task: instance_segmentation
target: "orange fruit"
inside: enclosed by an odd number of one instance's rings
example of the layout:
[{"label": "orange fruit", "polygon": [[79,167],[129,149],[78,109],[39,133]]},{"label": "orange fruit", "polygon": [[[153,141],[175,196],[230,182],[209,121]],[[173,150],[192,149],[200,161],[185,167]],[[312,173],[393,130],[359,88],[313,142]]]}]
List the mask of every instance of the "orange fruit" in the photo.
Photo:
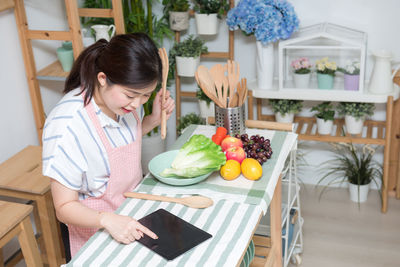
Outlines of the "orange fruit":
[{"label": "orange fruit", "polygon": [[259,162],[256,160],[252,158],[247,158],[243,160],[241,164],[241,171],[242,173],[247,179],[252,180],[258,180],[262,175],[262,168]]},{"label": "orange fruit", "polygon": [[220,173],[223,178],[227,180],[233,180],[237,178],[240,175],[241,171],[241,167],[239,162],[234,160],[227,160],[225,165],[222,166],[220,170]]}]

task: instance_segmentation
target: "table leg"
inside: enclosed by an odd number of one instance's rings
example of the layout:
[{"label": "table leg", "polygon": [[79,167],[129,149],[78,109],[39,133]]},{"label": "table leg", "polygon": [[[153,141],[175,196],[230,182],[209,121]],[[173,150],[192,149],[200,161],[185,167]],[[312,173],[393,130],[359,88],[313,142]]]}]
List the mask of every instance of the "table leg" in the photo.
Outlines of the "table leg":
[{"label": "table leg", "polygon": [[44,243],[48,260],[48,264],[51,266],[59,266],[64,263],[62,261],[60,242],[57,241],[58,233],[57,227],[58,223],[55,218],[55,216],[52,199],[50,190],[45,195],[45,197],[41,197],[36,199],[40,217],[41,226],[43,230],[43,235]]},{"label": "table leg", "polygon": [[282,206],[281,197],[282,199],[281,190],[281,175],[277,182],[272,200],[270,204],[270,213],[271,235],[271,254],[265,265],[266,266],[282,267],[282,231],[281,204]]},{"label": "table leg", "polygon": [[39,252],[38,246],[34,235],[33,230],[29,216],[27,216],[20,224],[21,231],[18,237],[22,252],[27,266],[43,266],[43,265]]}]

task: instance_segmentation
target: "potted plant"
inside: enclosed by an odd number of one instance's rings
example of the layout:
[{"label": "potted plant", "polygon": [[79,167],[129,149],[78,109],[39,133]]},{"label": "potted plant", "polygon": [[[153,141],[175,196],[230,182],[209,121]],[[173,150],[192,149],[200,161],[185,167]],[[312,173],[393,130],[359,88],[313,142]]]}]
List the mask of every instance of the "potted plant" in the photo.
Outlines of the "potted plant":
[{"label": "potted plant", "polygon": [[204,41],[197,37],[195,39],[193,35],[189,35],[187,39],[181,42],[176,42],[170,51],[169,58],[170,62],[171,62],[170,66],[176,63],[177,73],[180,76],[190,77],[194,77],[195,72],[200,63],[200,55],[208,51],[207,47],[204,45]]},{"label": "potted plant", "polygon": [[163,0],[162,3],[164,6],[164,15],[169,21],[170,28],[175,31],[182,31],[188,29],[189,25],[189,1],[187,0]]},{"label": "potted plant", "polygon": [[214,103],[199,87],[198,90],[196,92],[196,97],[198,98],[200,111],[200,115],[201,117],[206,119],[206,121],[208,117],[214,117],[215,110],[214,112],[215,107]]},{"label": "potted plant", "polygon": [[274,74],[274,47],[273,43],[281,39],[288,39],[292,33],[298,30],[299,24],[298,18],[291,3],[285,0],[276,1],[264,0],[241,0],[237,5],[228,12],[226,22],[230,30],[235,30],[240,29],[247,35],[254,35],[257,41],[256,44],[257,54],[256,58],[257,84],[258,88],[263,89],[272,89]]},{"label": "potted plant", "polygon": [[360,69],[360,63],[357,61],[348,61],[345,67],[343,68],[338,68],[338,71],[344,73],[344,89],[347,90],[354,91],[358,91],[359,89]]},{"label": "potted plant", "polygon": [[347,132],[351,134],[360,134],[363,128],[363,124],[367,115],[372,117],[374,108],[375,108],[374,104],[370,103],[345,102],[340,102],[337,107],[339,114],[345,116],[345,124]]},{"label": "potted plant", "polygon": [[219,23],[218,19],[221,19],[223,14],[230,8],[226,0],[195,0],[195,4],[194,7],[197,33],[201,35],[213,35],[217,34],[218,30]]},{"label": "potted plant", "polygon": [[271,105],[277,122],[292,123],[293,123],[295,114],[300,112],[302,108],[302,100],[298,100],[278,99],[270,99],[269,102]]},{"label": "potted plant", "polygon": [[311,68],[312,66],[308,58],[304,57],[295,60],[291,62],[291,66],[293,69],[293,76],[294,84],[296,88],[308,88],[309,86],[310,79],[311,73]]},{"label": "potted plant", "polygon": [[315,114],[317,123],[317,130],[319,134],[324,135],[330,134],[332,131],[333,123],[335,112],[335,111],[331,102],[324,102],[322,103],[317,105],[313,107],[312,107],[311,111],[316,111],[317,113]]},{"label": "potted plant", "polygon": [[329,61],[328,57],[326,57],[316,61],[317,76],[318,88],[321,89],[331,89],[333,88],[335,73],[337,69],[336,63],[332,61]]},{"label": "potted plant", "polygon": [[[358,149],[352,144],[337,144],[335,147],[335,158],[322,164],[322,170],[326,171],[325,175],[316,183],[319,184],[327,179],[330,179],[326,186],[339,183],[348,182],[350,195],[350,199],[355,202],[361,203],[366,201],[370,185],[373,180],[379,189],[378,180],[382,180],[382,166],[373,159],[373,157],[375,150],[365,144],[362,149]],[[321,193],[322,194],[326,188],[325,186]]]},{"label": "potted plant", "polygon": [[206,120],[195,113],[189,113],[184,116],[179,118],[178,120],[177,131],[178,136],[179,136],[183,133],[186,128],[192,124],[199,125],[204,125],[206,124]]}]

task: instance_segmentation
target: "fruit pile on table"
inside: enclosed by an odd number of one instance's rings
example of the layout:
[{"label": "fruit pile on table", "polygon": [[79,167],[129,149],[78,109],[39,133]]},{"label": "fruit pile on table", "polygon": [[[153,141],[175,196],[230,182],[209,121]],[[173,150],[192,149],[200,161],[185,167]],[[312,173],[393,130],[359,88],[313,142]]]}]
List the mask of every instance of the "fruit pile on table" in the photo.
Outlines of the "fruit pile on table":
[{"label": "fruit pile on table", "polygon": [[222,151],[224,152],[227,160],[225,165],[222,166],[220,170],[220,175],[227,180],[234,180],[242,174],[246,178],[250,180],[258,180],[262,175],[262,167],[261,165],[268,161],[271,157],[273,152],[271,147],[270,140],[258,135],[253,135],[249,137],[248,134],[236,135],[234,137],[227,135],[227,130],[223,127],[218,127],[215,134],[211,137],[214,143],[221,146]]}]

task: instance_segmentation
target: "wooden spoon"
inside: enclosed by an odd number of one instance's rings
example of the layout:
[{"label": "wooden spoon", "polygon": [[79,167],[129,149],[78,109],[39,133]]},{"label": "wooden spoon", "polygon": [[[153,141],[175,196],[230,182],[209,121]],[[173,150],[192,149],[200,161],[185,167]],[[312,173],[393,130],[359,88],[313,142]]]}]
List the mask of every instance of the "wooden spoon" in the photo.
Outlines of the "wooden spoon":
[{"label": "wooden spoon", "polygon": [[127,192],[123,194],[126,197],[141,199],[160,201],[167,202],[172,202],[182,204],[192,208],[205,208],[209,207],[213,205],[213,200],[207,197],[201,196],[192,196],[179,198],[173,197],[168,197],[164,196],[147,194],[134,192]]},{"label": "wooden spoon", "polygon": [[[159,55],[161,59],[162,65],[162,107],[165,103],[166,85],[168,76],[169,66],[167,53],[165,48],[160,48],[159,51]],[[161,115],[161,139],[165,139],[166,135],[166,111],[167,110],[163,109]]]},{"label": "wooden spoon", "polygon": [[197,77],[196,80],[198,80],[198,82],[201,88],[206,95],[218,105],[218,106],[223,107],[223,103],[218,99],[215,91],[214,82],[206,67],[202,65],[200,65],[197,69],[196,73]]}]

